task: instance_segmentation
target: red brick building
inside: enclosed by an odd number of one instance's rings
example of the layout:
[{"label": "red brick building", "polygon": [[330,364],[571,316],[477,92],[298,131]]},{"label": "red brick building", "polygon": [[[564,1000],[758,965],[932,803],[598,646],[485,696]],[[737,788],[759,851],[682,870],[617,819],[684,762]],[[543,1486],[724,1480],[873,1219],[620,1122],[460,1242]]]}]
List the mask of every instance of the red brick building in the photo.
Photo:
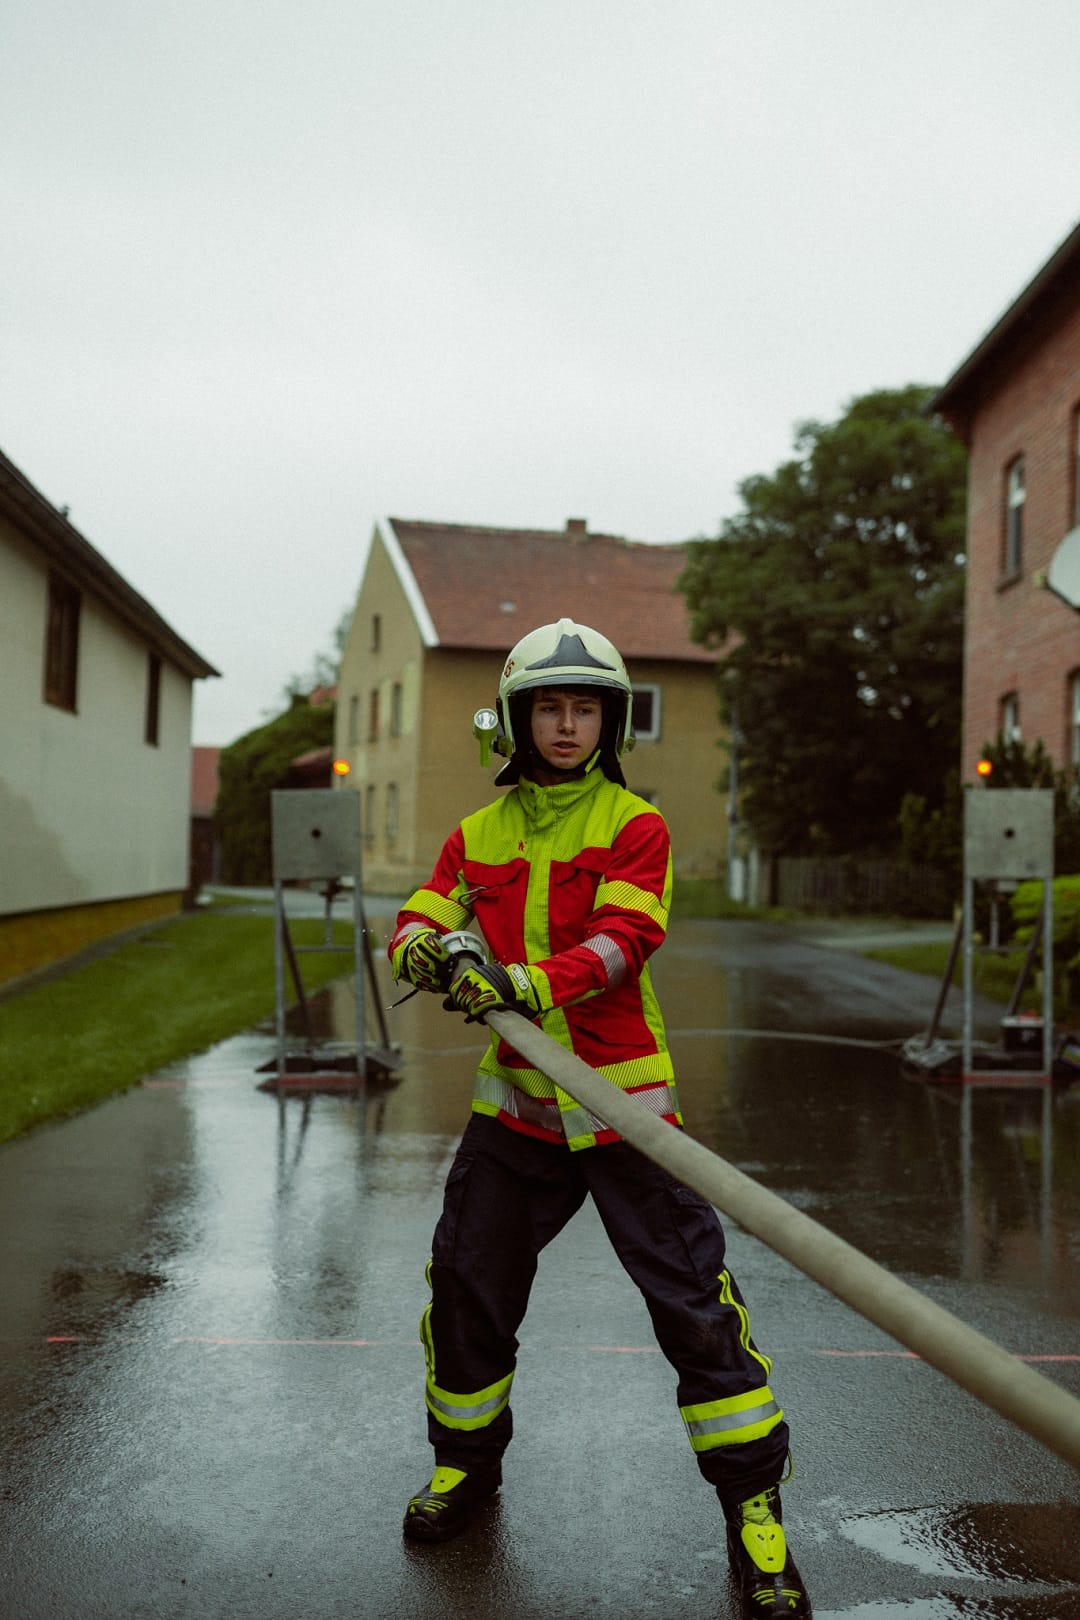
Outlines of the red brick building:
[{"label": "red brick building", "polygon": [[1046,576],[1062,540],[1080,525],[1080,225],[1068,237],[939,392],[933,403],[970,451],[962,775],[971,783],[982,746],[1000,733],[1020,736],[1028,747],[1040,739],[1056,764],[1080,766],[1080,614],[1047,587]]},{"label": "red brick building", "polygon": [[192,895],[197,895],[202,885],[220,881],[221,869],[220,847],[214,824],[214,814],[218,792],[218,772],[221,747],[193,746],[191,750],[191,827],[189,888]]}]

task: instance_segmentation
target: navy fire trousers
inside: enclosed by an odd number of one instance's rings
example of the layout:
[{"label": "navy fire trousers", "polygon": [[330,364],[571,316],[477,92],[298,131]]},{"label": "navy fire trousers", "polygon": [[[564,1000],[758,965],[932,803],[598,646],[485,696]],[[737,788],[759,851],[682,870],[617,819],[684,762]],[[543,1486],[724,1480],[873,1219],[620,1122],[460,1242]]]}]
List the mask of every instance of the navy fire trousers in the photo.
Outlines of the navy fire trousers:
[{"label": "navy fire trousers", "polygon": [[[508,1397],[491,1421],[482,1416],[475,1427],[451,1427],[432,1410],[432,1389],[466,1394],[500,1389],[516,1370],[518,1330],[526,1311],[540,1253],[591,1195],[612,1246],[647,1304],[657,1342],[678,1375],[677,1401],[691,1434],[699,1469],[728,1506],[780,1480],[788,1454],[788,1428],[768,1389],[769,1364],[752,1343],[745,1304],[725,1264],[724,1233],[712,1206],[625,1142],[576,1151],[513,1131],[491,1118],[473,1113],[448,1176],[442,1213],[434,1235],[430,1278],[433,1298],[421,1324],[429,1361],[429,1435],[439,1465],[470,1469],[499,1459],[513,1434]],[[752,1438],[728,1438],[740,1425],[743,1407],[763,1420]]]}]

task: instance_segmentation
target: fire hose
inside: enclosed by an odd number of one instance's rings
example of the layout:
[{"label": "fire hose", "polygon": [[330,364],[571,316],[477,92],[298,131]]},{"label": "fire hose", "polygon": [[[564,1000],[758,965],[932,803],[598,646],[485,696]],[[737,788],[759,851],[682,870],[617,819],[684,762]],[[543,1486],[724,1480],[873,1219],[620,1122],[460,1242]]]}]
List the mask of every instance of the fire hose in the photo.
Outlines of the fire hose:
[{"label": "fire hose", "polygon": [[529,1062],[609,1128],[834,1295],[971,1394],[1076,1467],[1080,1467],[1080,1400],[1014,1356],[689,1136],[654,1115],[523,1016],[504,1010],[486,1013],[485,1022]]}]

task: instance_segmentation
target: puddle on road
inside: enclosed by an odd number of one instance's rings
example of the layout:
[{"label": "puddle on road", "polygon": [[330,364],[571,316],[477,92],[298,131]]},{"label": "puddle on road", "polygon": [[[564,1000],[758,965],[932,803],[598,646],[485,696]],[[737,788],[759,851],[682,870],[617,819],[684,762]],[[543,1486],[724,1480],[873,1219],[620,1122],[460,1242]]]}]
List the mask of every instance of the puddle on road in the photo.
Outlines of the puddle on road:
[{"label": "puddle on road", "polygon": [[133,1306],[168,1286],[166,1277],[158,1271],[137,1271],[114,1267],[65,1265],[54,1268],[49,1283],[53,1312],[69,1335],[116,1321]]},{"label": "puddle on road", "polygon": [[874,1601],[840,1609],[824,1609],[815,1604],[815,1620],[1080,1620],[1080,1594],[1069,1592],[1048,1593],[1044,1592],[1017,1597],[972,1598],[945,1594],[902,1600],[892,1598],[879,1602]]},{"label": "puddle on road", "polygon": [[[913,1081],[900,1073],[896,1037],[919,1027],[917,1011],[877,1005],[862,993],[858,960],[854,959],[847,994],[817,1005],[804,986],[801,1001],[766,961],[754,972],[735,961],[715,961],[691,926],[676,920],[654,976],[666,1017],[683,1109],[690,1134],[891,1269],[917,1277],[954,1277],[1044,1291],[1064,1318],[1080,1318],[1080,1086],[1022,1090]],[[446,1016],[437,997],[416,996],[386,1013],[391,1038],[403,1046],[392,1095],[382,1103],[386,1128],[461,1133],[483,1037]],[[355,1019],[351,982],[341,981],[310,998],[312,1029],[316,1041],[354,1041]],[[747,936],[739,933],[728,948],[738,954]],[[383,977],[382,1003],[396,1000]],[[289,1035],[300,1034],[294,1012]]]},{"label": "puddle on road", "polygon": [[871,1602],[841,1611],[826,1611],[830,1620],[880,1620],[891,1615],[943,1620],[947,1617],[977,1615],[996,1620],[1080,1620],[1080,1506],[1065,1503],[1040,1505],[994,1503],[884,1511],[851,1517],[840,1523],[840,1533],[860,1548],[892,1563],[908,1566],[923,1576],[948,1581],[959,1579],[991,1585],[1024,1589],[955,1595],[945,1592],[906,1601]]},{"label": "puddle on road", "polygon": [[799,1043],[769,1035],[688,1040],[676,1030],[672,1042],[684,1111],[690,1134],[891,1269],[918,1276],[952,1276],[1052,1291],[1057,1309],[1065,1316],[1080,1316],[1077,1262],[1080,1250],[1080,1089],[1042,1088],[1037,1092],[915,1083],[903,1077],[894,1052],[841,1044]]}]

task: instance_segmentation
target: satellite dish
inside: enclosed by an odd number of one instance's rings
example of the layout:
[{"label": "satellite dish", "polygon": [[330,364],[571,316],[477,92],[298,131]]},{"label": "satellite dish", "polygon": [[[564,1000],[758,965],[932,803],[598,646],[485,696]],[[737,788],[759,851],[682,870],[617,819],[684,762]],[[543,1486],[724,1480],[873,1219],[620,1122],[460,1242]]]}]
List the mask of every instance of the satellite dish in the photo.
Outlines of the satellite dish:
[{"label": "satellite dish", "polygon": [[1044,578],[1045,585],[1074,609],[1080,609],[1080,524],[1067,534],[1057,547]]}]

